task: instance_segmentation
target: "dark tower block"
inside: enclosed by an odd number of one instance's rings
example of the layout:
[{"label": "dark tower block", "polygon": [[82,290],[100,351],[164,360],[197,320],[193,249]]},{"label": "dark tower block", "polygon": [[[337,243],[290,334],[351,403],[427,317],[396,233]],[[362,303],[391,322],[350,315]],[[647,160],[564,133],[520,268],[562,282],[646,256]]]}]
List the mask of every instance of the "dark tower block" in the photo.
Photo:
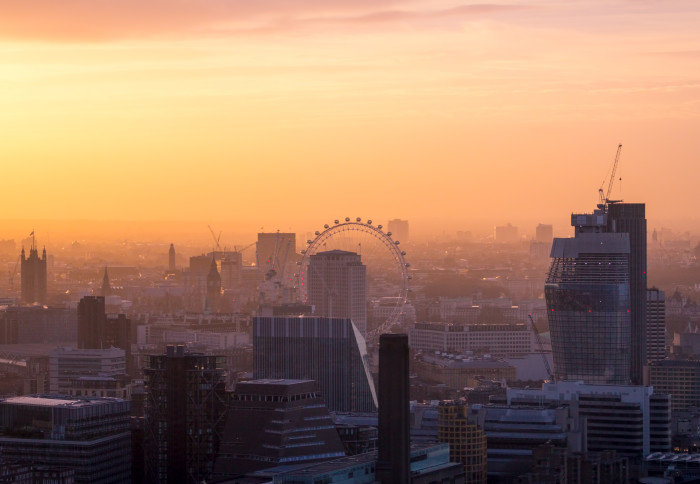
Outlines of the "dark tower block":
[{"label": "dark tower block", "polygon": [[78,349],[102,349],[106,334],[105,298],[100,296],[86,296],[81,299],[78,304]]},{"label": "dark tower block", "polygon": [[410,421],[409,398],[409,357],[408,336],[404,334],[382,334],[380,338],[379,357],[379,443],[377,469],[377,480],[383,484],[404,484],[410,481]]},{"label": "dark tower block", "polygon": [[224,359],[220,357],[186,352],[183,345],[174,346],[169,345],[165,355],[155,355],[148,357],[144,373],[147,390],[145,405],[145,432],[144,439],[146,471],[146,483],[179,483],[196,484],[211,480],[225,417]]},{"label": "dark tower block", "polygon": [[631,344],[631,366],[630,375],[631,383],[637,385],[643,385],[643,367],[647,363],[646,352],[646,306],[647,274],[647,222],[645,216],[645,203],[610,203],[608,207],[607,227],[609,232],[629,234],[630,248],[630,277],[629,282],[630,288]]}]

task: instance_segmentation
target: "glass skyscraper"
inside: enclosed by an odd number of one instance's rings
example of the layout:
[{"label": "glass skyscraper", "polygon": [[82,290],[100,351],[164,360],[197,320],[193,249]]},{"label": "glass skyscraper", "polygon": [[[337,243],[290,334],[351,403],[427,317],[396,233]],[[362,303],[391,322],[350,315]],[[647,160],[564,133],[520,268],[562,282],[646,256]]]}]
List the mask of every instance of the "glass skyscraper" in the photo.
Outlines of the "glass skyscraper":
[{"label": "glass skyscraper", "polygon": [[611,233],[606,231],[607,214],[599,210],[592,214],[572,215],[572,225],[576,226],[575,238],[554,239],[551,255],[552,263],[545,283],[545,294],[550,327],[555,378],[559,380],[582,380],[588,384],[630,384],[633,334],[632,330],[630,286],[630,235],[626,233]]},{"label": "glass skyscraper", "polygon": [[370,370],[365,340],[351,320],[347,318],[295,317],[255,317],[253,324],[254,379],[293,379],[316,380],[329,410],[340,412],[371,412],[377,410],[377,398]]}]

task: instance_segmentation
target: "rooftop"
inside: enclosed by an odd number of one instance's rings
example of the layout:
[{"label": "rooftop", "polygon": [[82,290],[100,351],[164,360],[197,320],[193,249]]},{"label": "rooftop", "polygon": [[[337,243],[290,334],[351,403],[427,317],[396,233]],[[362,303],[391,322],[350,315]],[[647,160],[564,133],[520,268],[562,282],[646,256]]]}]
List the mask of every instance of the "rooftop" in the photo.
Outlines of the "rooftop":
[{"label": "rooftop", "polygon": [[101,405],[107,403],[125,401],[119,398],[95,397],[76,397],[72,398],[64,395],[24,395],[26,396],[11,397],[0,400],[0,404],[41,406],[46,407],[70,407],[74,408],[81,407],[87,407]]}]

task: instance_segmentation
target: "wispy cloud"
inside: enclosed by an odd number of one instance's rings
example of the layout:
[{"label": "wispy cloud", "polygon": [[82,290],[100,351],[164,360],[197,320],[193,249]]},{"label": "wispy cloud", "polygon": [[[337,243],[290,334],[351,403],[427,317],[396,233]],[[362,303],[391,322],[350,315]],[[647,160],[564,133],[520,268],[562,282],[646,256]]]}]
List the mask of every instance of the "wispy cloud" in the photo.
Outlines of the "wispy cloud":
[{"label": "wispy cloud", "polygon": [[0,38],[18,40],[96,42],[127,38],[157,37],[165,35],[266,33],[307,29],[322,26],[386,24],[400,22],[421,22],[490,14],[524,8],[518,5],[480,4],[459,4],[436,7],[433,0],[187,0],[65,0],[58,2],[54,0],[0,0]]}]

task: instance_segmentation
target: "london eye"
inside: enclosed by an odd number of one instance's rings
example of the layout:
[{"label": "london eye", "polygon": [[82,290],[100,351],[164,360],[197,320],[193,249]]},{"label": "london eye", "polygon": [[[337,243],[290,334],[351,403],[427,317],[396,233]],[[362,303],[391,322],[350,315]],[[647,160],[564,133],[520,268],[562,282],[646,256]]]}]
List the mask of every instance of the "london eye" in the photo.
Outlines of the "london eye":
[{"label": "london eye", "polygon": [[374,305],[375,309],[374,325],[367,333],[368,339],[376,339],[380,333],[387,332],[401,321],[408,294],[410,274],[407,272],[410,265],[405,259],[406,254],[400,247],[400,241],[392,239],[392,232],[385,231],[382,225],[375,225],[372,220],[352,219],[348,217],[342,220],[334,220],[332,224],[324,224],[323,229],[315,232],[314,237],[306,241],[307,248],[301,251],[302,257],[298,262],[297,287],[299,298],[302,303],[308,302],[308,293],[309,263],[311,256],[327,251],[340,250],[357,253],[361,256],[362,263],[367,267],[367,295]]}]

